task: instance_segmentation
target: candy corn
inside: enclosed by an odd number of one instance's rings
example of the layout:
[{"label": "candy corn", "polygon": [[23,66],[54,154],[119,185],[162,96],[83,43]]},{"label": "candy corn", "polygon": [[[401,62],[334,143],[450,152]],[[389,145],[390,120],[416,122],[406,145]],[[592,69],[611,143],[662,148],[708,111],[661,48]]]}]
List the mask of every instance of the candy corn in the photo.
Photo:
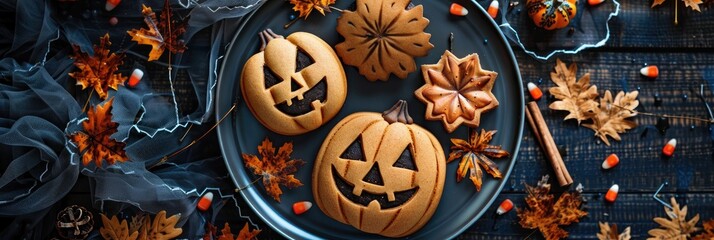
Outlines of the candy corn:
[{"label": "candy corn", "polygon": [[111,11],[122,1],[120,0],[107,0],[105,4],[105,7],[106,11]]},{"label": "candy corn", "polygon": [[202,211],[206,211],[211,205],[211,203],[213,199],[213,193],[211,192],[207,192],[200,198],[197,204],[197,208]]},{"label": "candy corn", "polygon": [[311,208],[313,204],[311,202],[307,201],[299,201],[301,202],[297,202],[292,205],[293,212],[297,215],[300,215],[306,212],[307,211]]},{"label": "candy corn", "polygon": [[490,4],[487,10],[488,14],[493,18],[495,19],[498,14],[499,8],[499,3],[497,0],[493,0]]},{"label": "candy corn", "polygon": [[609,189],[605,195],[605,200],[612,203],[616,200],[619,189],[619,187],[617,184],[613,184],[610,189]]},{"label": "candy corn", "polygon": [[653,65],[649,66],[647,66],[640,69],[640,73],[644,76],[650,78],[657,78],[659,73],[658,68],[657,66]]},{"label": "candy corn", "polygon": [[509,199],[505,199],[499,206],[496,212],[498,215],[502,215],[510,211],[513,207],[513,202]]},{"label": "candy corn", "polygon": [[602,166],[603,169],[609,169],[615,167],[619,162],[619,157],[615,154],[614,153],[610,155],[603,161]]},{"label": "candy corn", "polygon": [[672,157],[675,150],[677,142],[677,140],[676,139],[672,139],[667,142],[667,144],[663,147],[662,151],[663,155],[664,155],[668,157]]},{"label": "candy corn", "polygon": [[450,12],[452,15],[459,16],[464,16],[468,14],[468,10],[461,5],[456,3],[452,3],[452,4],[450,7]]},{"label": "candy corn", "polygon": [[138,69],[134,69],[134,70],[131,75],[128,83],[129,87],[136,87],[143,77],[144,73],[142,70]]},{"label": "candy corn", "polygon": [[528,90],[533,100],[536,101],[540,99],[543,95],[542,91],[533,83],[532,82],[528,82],[527,85]]},{"label": "candy corn", "polygon": [[606,0],[588,0],[589,5],[591,6],[595,6],[600,4],[604,2]]}]

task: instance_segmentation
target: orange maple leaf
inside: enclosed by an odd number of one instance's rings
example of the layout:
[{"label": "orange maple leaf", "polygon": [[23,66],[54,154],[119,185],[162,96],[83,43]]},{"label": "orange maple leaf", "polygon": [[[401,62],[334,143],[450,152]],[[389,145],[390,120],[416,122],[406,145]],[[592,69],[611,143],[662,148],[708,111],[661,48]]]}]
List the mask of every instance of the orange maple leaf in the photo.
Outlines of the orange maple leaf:
[{"label": "orange maple leaf", "polygon": [[294,11],[299,12],[299,18],[304,17],[306,20],[312,10],[316,10],[320,12],[324,16],[326,12],[331,12],[329,5],[335,4],[335,0],[290,0],[290,3],[294,5],[293,8]]},{"label": "orange maple leaf", "polygon": [[149,28],[133,29],[126,32],[132,37],[132,40],[140,44],[151,45],[152,49],[149,54],[148,61],[158,60],[167,48],[172,53],[182,53],[186,48],[185,43],[179,40],[177,37],[185,32],[186,19],[180,20],[180,21],[172,18],[172,11],[167,0],[160,15],[160,19],[158,21],[156,15],[151,8],[144,5],[142,5],[142,13],[144,16],[144,21]]},{"label": "orange maple leaf", "polygon": [[558,226],[569,224],[580,221],[578,220],[588,214],[580,208],[583,200],[580,194],[581,185],[576,192],[565,192],[556,201],[553,194],[549,194],[550,188],[548,181],[548,176],[546,175],[538,183],[536,187],[532,187],[526,184],[526,191],[528,194],[525,199],[528,206],[528,209],[517,209],[520,225],[525,228],[532,229],[538,229],[546,239],[559,239],[568,237],[568,233]]},{"label": "orange maple leaf", "polygon": [[109,165],[119,162],[126,162],[128,158],[124,150],[125,144],[110,138],[111,135],[117,131],[118,124],[111,121],[112,114],[111,113],[113,98],[102,105],[90,107],[88,114],[88,119],[81,123],[85,132],[75,132],[69,138],[79,147],[79,152],[82,156],[82,162],[85,166],[94,161],[97,166],[102,167],[102,160],[106,160]]},{"label": "orange maple leaf", "polygon": [[447,163],[459,158],[461,158],[457,172],[457,182],[459,182],[470,172],[469,177],[478,191],[481,190],[483,174],[481,168],[498,180],[503,177],[498,167],[489,157],[500,158],[508,156],[510,154],[501,148],[501,146],[495,146],[489,144],[496,132],[495,130],[490,131],[486,131],[482,129],[480,134],[475,130],[471,132],[468,141],[454,138],[451,139],[452,144],[451,149]]},{"label": "orange maple leaf", "polygon": [[265,187],[269,195],[279,202],[282,191],[279,185],[283,185],[289,188],[294,188],[302,185],[301,181],[296,179],[293,173],[297,171],[299,166],[303,165],[304,161],[297,159],[289,159],[293,149],[293,142],[287,142],[280,147],[276,155],[272,142],[267,138],[257,147],[262,160],[259,160],[257,156],[243,153],[242,157],[247,167],[253,169],[254,174],[261,176]]},{"label": "orange maple leaf", "polygon": [[[256,236],[262,231],[260,230],[250,230],[247,222],[244,226],[241,230],[235,240],[245,240],[256,239]],[[228,223],[225,223],[224,227],[221,231],[222,235],[217,238],[217,240],[234,240],[231,231],[230,227]]]},{"label": "orange maple leaf", "polygon": [[109,38],[109,34],[105,34],[100,40],[99,46],[93,45],[94,52],[93,56],[81,51],[78,46],[73,46],[74,52],[74,56],[71,57],[75,59],[74,65],[80,70],[68,74],[77,80],[77,85],[81,85],[83,90],[89,87],[96,91],[99,97],[103,100],[108,97],[108,89],[111,88],[117,90],[119,85],[123,85],[127,78],[120,73],[114,73],[118,70],[118,66],[122,64],[124,55],[112,53],[108,49],[111,44]]}]

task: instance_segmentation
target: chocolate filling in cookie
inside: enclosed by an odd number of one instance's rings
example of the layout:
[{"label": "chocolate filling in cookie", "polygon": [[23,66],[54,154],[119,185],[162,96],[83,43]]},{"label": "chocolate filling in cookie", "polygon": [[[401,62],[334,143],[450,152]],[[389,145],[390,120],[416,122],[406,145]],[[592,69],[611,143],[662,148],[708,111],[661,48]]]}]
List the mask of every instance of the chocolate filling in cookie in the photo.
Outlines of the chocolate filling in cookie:
[{"label": "chocolate filling in cookie", "polygon": [[[313,111],[312,102],[318,100],[322,103],[326,102],[327,94],[327,88],[326,77],[323,77],[319,82],[303,94],[303,99],[299,100],[295,97],[291,99],[291,105],[287,105],[287,101],[277,104],[276,107],[282,112],[291,116],[299,116]],[[299,72],[315,62],[306,54],[298,48],[296,62],[296,68],[295,72]],[[268,89],[283,80],[275,74],[269,67],[265,66],[263,72],[264,72],[265,88]],[[302,87],[295,81],[291,79],[291,91],[297,91]]]},{"label": "chocolate filling in cookie", "polygon": [[[333,165],[332,172],[334,181],[342,195],[346,197],[351,201],[367,207],[371,201],[377,201],[380,205],[381,209],[388,209],[402,205],[414,196],[418,189],[417,187],[407,190],[394,193],[395,201],[388,201],[387,193],[379,194],[370,193],[366,191],[362,191],[361,195],[355,195],[353,192],[354,184],[350,184],[347,180],[343,179],[337,172]],[[362,145],[361,135],[341,154],[340,158],[349,160],[362,161],[366,161],[364,157]],[[404,168],[416,171],[416,166],[410,150],[412,146],[407,146],[403,152],[392,167]],[[364,177],[362,181],[381,186],[385,186],[379,167],[378,162],[375,162],[371,169]]]}]

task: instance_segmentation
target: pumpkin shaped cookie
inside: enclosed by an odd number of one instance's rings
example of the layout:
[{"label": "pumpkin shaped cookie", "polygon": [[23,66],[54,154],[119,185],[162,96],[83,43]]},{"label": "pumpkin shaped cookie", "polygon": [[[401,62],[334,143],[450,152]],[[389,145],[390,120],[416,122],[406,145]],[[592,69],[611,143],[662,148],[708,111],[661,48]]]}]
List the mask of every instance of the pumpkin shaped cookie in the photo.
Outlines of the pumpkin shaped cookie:
[{"label": "pumpkin shaped cookie", "polygon": [[358,67],[360,74],[364,76],[370,81],[380,80],[386,81],[392,73],[403,80],[409,73],[417,70],[414,57],[425,57],[433,46],[429,41],[431,35],[423,31],[430,21],[423,17],[423,5],[418,5],[412,8],[408,7],[410,0],[356,0],[356,11],[344,11],[338,19],[337,32],[344,37],[345,41],[336,45],[337,54],[342,58],[345,64]]},{"label": "pumpkin shaped cookie", "polygon": [[442,193],[446,169],[444,152],[438,140],[427,130],[413,123],[407,112],[405,101],[401,100],[394,107],[382,114],[369,112],[355,113],[346,117],[333,128],[323,143],[317,157],[312,177],[313,195],[318,206],[325,214],[338,221],[354,226],[362,231],[390,237],[400,237],[408,235],[418,230],[427,223],[437,208]]},{"label": "pumpkin shaped cookie", "polygon": [[575,16],[577,12],[577,0],[528,0],[526,7],[529,16],[533,21],[536,26],[541,27],[547,30],[560,29],[566,27]]},{"label": "pumpkin shaped cookie", "polygon": [[329,45],[313,34],[302,32],[296,32],[285,38],[274,33],[268,29],[260,33],[263,44],[260,52],[252,56],[244,66],[241,78],[241,92],[250,110],[260,123],[272,131],[284,135],[298,135],[314,130],[335,116],[341,108],[345,100],[347,91],[346,77],[339,59]]}]

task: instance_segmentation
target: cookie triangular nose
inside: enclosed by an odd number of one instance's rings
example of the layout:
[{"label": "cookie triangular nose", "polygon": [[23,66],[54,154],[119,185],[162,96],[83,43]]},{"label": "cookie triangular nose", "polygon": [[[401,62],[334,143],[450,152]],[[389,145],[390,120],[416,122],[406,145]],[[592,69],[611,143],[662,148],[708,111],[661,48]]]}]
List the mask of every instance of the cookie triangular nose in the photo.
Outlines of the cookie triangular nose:
[{"label": "cookie triangular nose", "polygon": [[381,176],[381,173],[379,169],[378,164],[376,161],[370,170],[365,176],[362,180],[362,181],[371,183],[376,185],[383,186],[384,186],[383,180]]},{"label": "cookie triangular nose", "polygon": [[291,79],[291,91],[294,92],[300,89],[302,86],[298,83],[296,79],[292,78]]}]

